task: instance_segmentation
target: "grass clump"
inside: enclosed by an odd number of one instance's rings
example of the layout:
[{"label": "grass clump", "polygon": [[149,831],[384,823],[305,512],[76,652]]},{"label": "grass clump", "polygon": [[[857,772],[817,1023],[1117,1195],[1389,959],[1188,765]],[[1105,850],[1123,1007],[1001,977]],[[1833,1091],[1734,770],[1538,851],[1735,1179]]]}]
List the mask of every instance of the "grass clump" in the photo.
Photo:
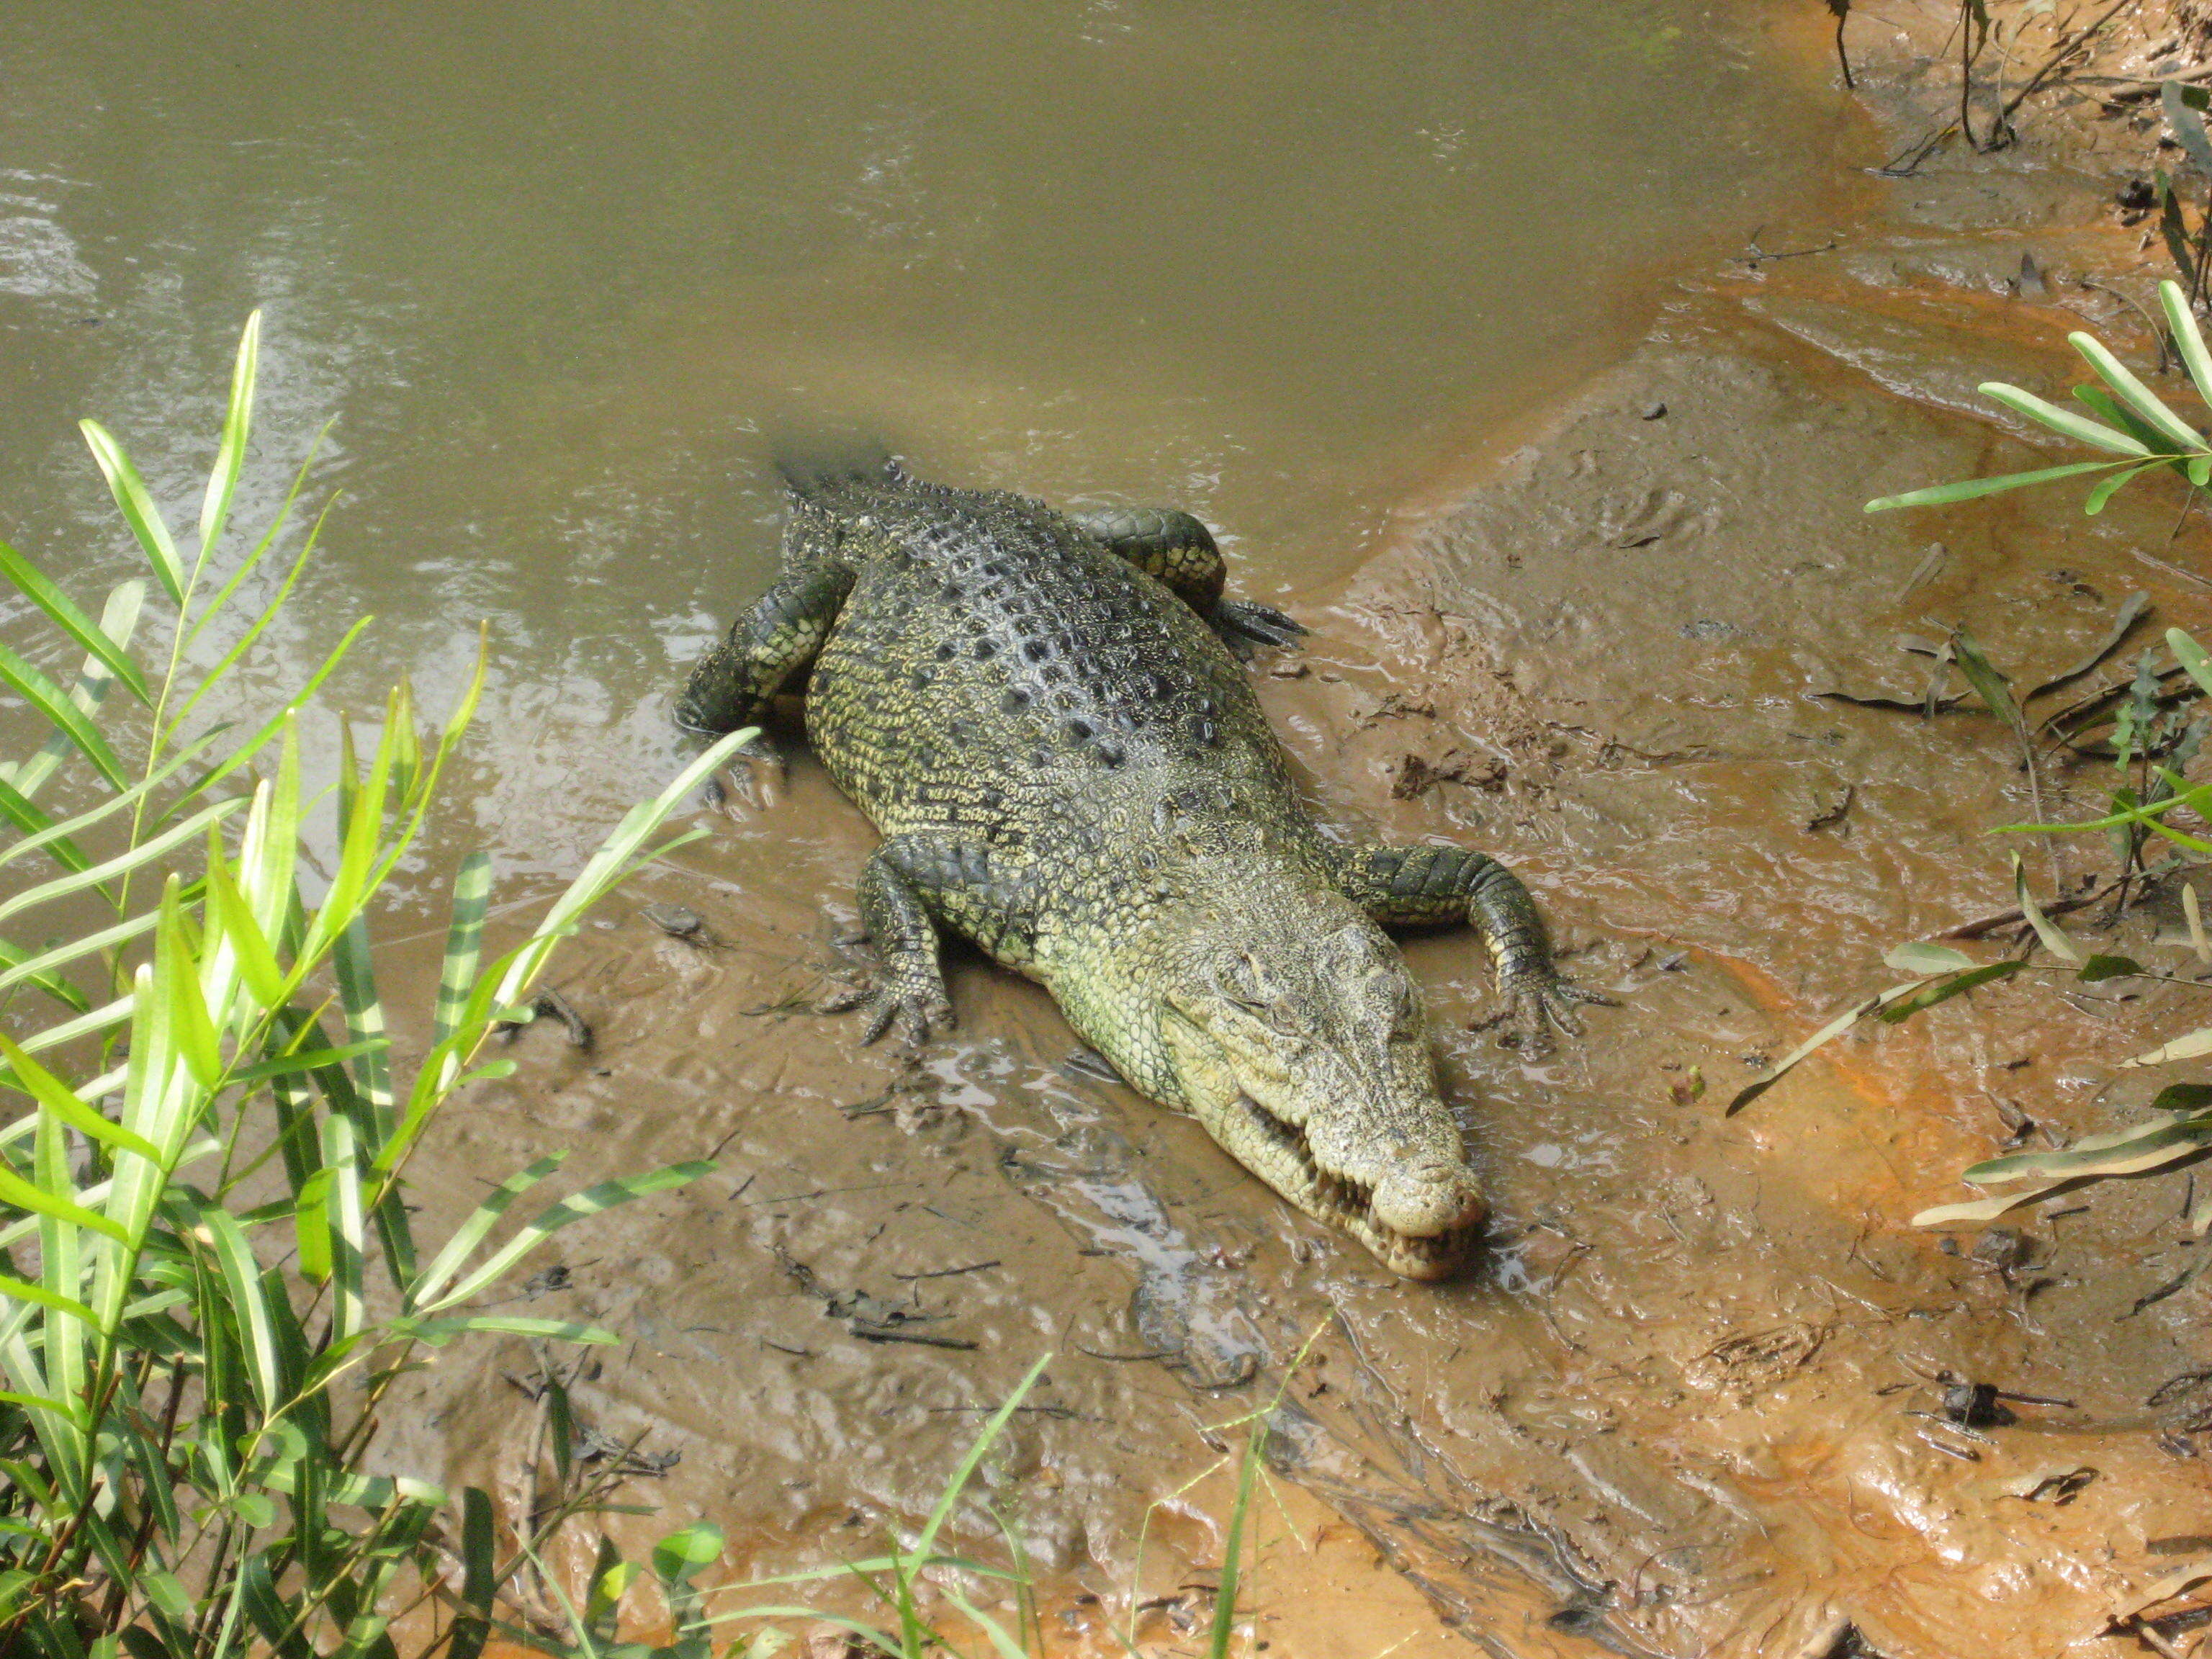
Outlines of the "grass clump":
[{"label": "grass clump", "polygon": [[[691,1180],[711,1166],[684,1163],[577,1193],[494,1244],[507,1211],[560,1164],[557,1153],[514,1176],[447,1239],[420,1240],[404,1197],[407,1161],[441,1107],[471,1083],[508,1069],[478,1054],[493,1027],[516,1016],[552,951],[586,908],[647,858],[659,824],[732,745],[726,739],[623,821],[520,945],[488,961],[482,946],[490,871],[481,852],[461,864],[428,1048],[410,1069],[395,1064],[370,952],[370,916],[381,888],[416,842],[477,701],[483,665],[443,723],[426,727],[401,684],[365,762],[344,732],[335,789],[311,797],[300,782],[308,702],[361,630],[356,624],[293,696],[243,735],[200,712],[281,611],[316,543],[312,533],[258,611],[240,600],[279,539],[299,491],[219,586],[214,579],[252,423],[259,319],[246,329],[188,561],[120,443],[89,422],[84,433],[146,564],[91,614],[27,558],[0,547],[0,572],[82,665],[66,685],[21,653],[0,647],[0,676],[47,729],[40,748],[0,768],[8,891],[0,900],[0,1099],[11,1103],[0,1159],[0,1651],[51,1659],[172,1659],[234,1654],[394,1656],[390,1621],[410,1606],[434,1607],[432,1650],[471,1659],[493,1631],[495,1599],[545,1534],[496,1550],[488,1499],[366,1472],[380,1402],[428,1348],[479,1332],[594,1344],[609,1334],[563,1322],[472,1312],[468,1304],[544,1237],[612,1204]],[[303,869],[303,835],[336,847],[325,880]],[[210,630],[236,636],[204,672],[186,665]]]}]

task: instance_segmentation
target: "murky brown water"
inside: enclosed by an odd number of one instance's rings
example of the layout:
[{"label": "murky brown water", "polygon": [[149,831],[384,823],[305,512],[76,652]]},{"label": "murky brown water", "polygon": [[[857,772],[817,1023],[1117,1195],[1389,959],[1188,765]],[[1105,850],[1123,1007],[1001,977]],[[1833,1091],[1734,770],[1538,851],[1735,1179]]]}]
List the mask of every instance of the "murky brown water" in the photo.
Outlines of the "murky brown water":
[{"label": "murky brown water", "polygon": [[315,429],[336,417],[322,480],[347,496],[282,652],[295,665],[363,611],[380,619],[345,690],[365,701],[405,667],[433,702],[453,686],[483,617],[495,641],[476,831],[509,866],[557,870],[664,763],[665,688],[769,565],[778,503],[761,470],[758,428],[794,410],[868,419],[950,478],[1180,501],[1221,523],[1269,589],[1343,573],[1375,543],[1403,488],[1486,420],[1554,390],[1633,337],[1668,271],[1714,238],[1740,239],[1788,192],[1835,116],[1749,19],[1698,0],[1457,3],[617,4],[194,6],[131,15],[40,6],[0,15],[0,493],[8,538],[39,556],[112,571],[118,537],[73,430],[91,412],[134,444],[156,489],[181,503],[194,488],[235,331],[251,306],[269,310],[256,505],[270,504]]},{"label": "murky brown water", "polygon": [[[517,1042],[523,1069],[443,1123],[416,1193],[434,1218],[547,1146],[573,1147],[575,1179],[712,1154],[720,1174],[566,1236],[562,1280],[515,1286],[514,1302],[623,1331],[576,1390],[593,1428],[683,1460],[635,1496],[730,1525],[732,1572],[832,1562],[921,1514],[976,1423],[1038,1352],[1059,1356],[982,1488],[1054,1583],[1056,1640],[1100,1653],[1133,1593],[1163,1652],[1206,1610],[1221,1479],[1168,1502],[1135,1568],[1144,1515],[1214,1461],[1206,1438],[1312,1337],[1279,1449],[1253,1638],[1279,1659],[1637,1654],[1842,1658],[1846,1623],[1889,1659],[2056,1653],[2207,1533],[2200,1446],[2145,1400],[2207,1353],[2202,1287],[2132,1310],[2185,1259],[2167,1190],[2145,1182],[2026,1223],[2033,1269],[2000,1272],[1905,1224],[2002,1136],[1996,1096],[2068,1134],[2110,1127],[2133,1106],[2090,1062],[2182,1016],[2160,1001],[2054,1005],[2016,987],[1818,1063],[1733,1123],[1718,1113],[1735,1082],[1867,983],[1881,947],[2002,903],[2003,863],[1979,828],[2021,811],[2003,743],[1964,716],[1924,729],[1813,695],[1919,684],[1893,635],[1961,615],[2008,665],[2069,661],[2136,585],[2181,625],[2212,624],[2202,595],[2130,561],[2170,520],[2125,501],[2091,526],[2008,501],[1934,520],[1862,518],[1865,495],[2027,460],[1952,407],[1988,372],[2046,385],[2067,311],[2014,301],[2006,273],[2113,257],[2069,179],[2020,166],[1832,198],[1838,164],[1875,144],[1825,93],[1821,36],[1769,40],[1765,12],[1661,3],[1517,6],[285,9],[240,5],[110,32],[88,13],[0,18],[9,174],[0,224],[0,507],[29,551],[113,569],[116,542],[64,417],[100,412],[182,501],[239,314],[270,307],[264,501],[310,430],[338,414],[328,476],[349,494],[270,684],[363,608],[382,615],[354,690],[411,666],[434,707],[489,616],[495,679],[444,850],[483,842],[525,902],[672,763],[671,684],[763,569],[775,532],[757,429],[795,409],[870,419],[948,478],[1189,504],[1230,532],[1243,588],[1288,597],[1317,635],[1261,691],[1331,817],[1497,848],[1530,876],[1589,978],[1626,995],[1579,1050],[1534,1068],[1492,1044],[1477,953],[1451,934],[1409,945],[1501,1218],[1495,1261],[1462,1285],[1413,1290],[1278,1205],[1188,1125],[1087,1073],[1042,994],[969,959],[954,967],[962,1031],[907,1064],[812,1012],[871,834],[802,755],[780,804],[699,817],[714,833],[605,910],[554,975],[599,1030],[589,1054],[540,1026]],[[478,1348],[435,1370],[387,1449],[527,1502],[526,1354]],[[1942,1368],[2075,1401],[1978,1442],[1922,1416]],[[829,1311],[864,1291],[934,1344],[864,1342]],[[1720,263],[1771,212],[1770,250],[1819,246],[1838,212],[1844,246],[1783,265]],[[426,1000],[435,956],[425,940],[389,952],[393,1001]],[[704,912],[714,944],[668,939],[638,914],[653,898]],[[981,1502],[956,1527],[981,1553],[995,1534]]]}]

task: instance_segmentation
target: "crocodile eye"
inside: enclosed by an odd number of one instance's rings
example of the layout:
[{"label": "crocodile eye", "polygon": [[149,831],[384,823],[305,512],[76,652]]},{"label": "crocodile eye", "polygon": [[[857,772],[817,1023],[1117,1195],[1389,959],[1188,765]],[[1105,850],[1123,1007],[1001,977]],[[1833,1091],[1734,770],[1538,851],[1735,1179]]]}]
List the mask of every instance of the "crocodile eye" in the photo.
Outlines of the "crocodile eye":
[{"label": "crocodile eye", "polygon": [[1240,1006],[1255,1012],[1263,1012],[1269,1006],[1269,999],[1250,958],[1241,955],[1226,958],[1216,974],[1216,982],[1224,995]]}]

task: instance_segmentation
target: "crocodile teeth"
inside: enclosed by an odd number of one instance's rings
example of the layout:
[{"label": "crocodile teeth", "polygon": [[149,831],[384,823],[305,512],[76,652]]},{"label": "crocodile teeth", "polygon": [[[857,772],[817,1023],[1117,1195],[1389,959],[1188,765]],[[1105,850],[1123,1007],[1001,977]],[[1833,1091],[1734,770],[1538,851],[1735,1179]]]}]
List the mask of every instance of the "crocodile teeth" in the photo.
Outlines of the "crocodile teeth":
[{"label": "crocodile teeth", "polygon": [[1372,1214],[1372,1188],[1349,1177],[1321,1168],[1316,1158],[1303,1129],[1276,1116],[1249,1096],[1240,1092],[1237,1103],[1250,1121],[1281,1150],[1293,1157],[1305,1178],[1304,1202],[1316,1217],[1356,1233],[1398,1271],[1419,1277],[1435,1276],[1419,1270],[1449,1267],[1464,1253],[1480,1227],[1456,1227],[1433,1235],[1409,1235],[1382,1225]]}]

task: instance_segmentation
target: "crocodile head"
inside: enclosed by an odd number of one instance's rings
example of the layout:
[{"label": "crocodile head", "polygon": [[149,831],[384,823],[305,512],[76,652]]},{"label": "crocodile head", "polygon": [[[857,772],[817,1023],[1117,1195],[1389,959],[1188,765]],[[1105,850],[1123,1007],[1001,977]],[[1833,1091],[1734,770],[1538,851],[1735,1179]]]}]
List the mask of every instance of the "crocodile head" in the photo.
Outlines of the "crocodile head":
[{"label": "crocodile head", "polygon": [[1157,1007],[1158,1033],[1180,1097],[1223,1148],[1293,1205],[1356,1237],[1393,1272],[1414,1279],[1445,1279],[1461,1267],[1480,1237],[1486,1212],[1456,1123],[1438,1091],[1419,992],[1390,939],[1351,902],[1329,893],[1281,910],[1264,904],[1237,915],[1208,906],[1176,927]]}]

